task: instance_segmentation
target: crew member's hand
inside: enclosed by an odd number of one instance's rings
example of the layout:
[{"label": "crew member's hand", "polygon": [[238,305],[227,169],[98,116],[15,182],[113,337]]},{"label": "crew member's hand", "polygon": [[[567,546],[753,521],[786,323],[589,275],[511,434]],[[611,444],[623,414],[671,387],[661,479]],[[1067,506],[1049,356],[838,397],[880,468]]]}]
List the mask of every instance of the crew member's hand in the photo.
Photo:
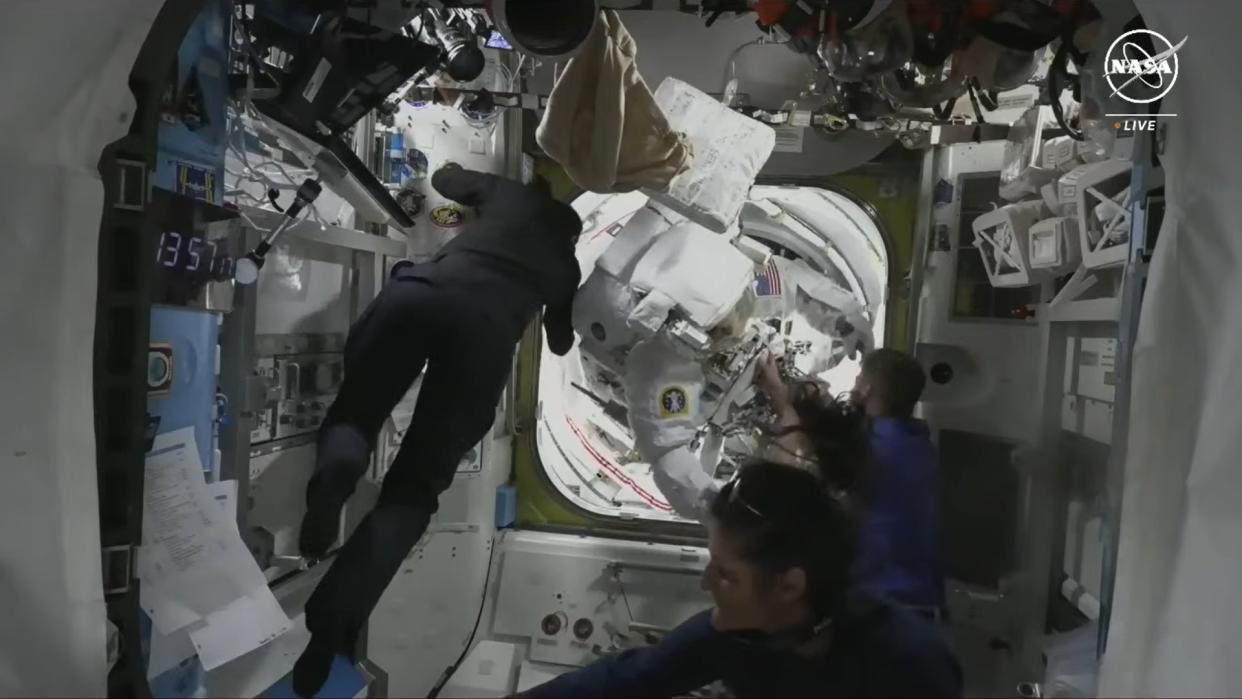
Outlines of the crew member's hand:
[{"label": "crew member's hand", "polygon": [[756,362],[754,381],[757,388],[766,395],[778,413],[792,407],[792,400],[790,392],[783,379],[776,359],[770,352]]}]

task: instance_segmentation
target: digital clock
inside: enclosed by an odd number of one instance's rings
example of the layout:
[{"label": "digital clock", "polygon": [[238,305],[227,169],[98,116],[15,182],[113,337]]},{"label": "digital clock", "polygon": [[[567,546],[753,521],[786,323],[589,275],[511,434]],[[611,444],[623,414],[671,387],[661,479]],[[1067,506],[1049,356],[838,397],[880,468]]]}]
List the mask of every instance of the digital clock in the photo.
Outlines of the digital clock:
[{"label": "digital clock", "polygon": [[151,274],[150,303],[157,305],[226,312],[232,309],[236,257],[244,251],[245,232],[235,211],[155,187],[151,191],[142,233],[147,264]]},{"label": "digital clock", "polygon": [[156,252],[156,261],[159,266],[181,273],[190,278],[199,278],[203,281],[227,281],[233,277],[235,262],[228,252],[225,241],[212,240],[196,235],[188,235],[172,231],[165,231],[160,235],[158,248]]},{"label": "digital clock", "polygon": [[154,233],[152,240],[157,243],[154,252],[154,302],[163,305],[212,308],[222,310],[231,307],[231,290],[236,268],[234,253],[237,245],[227,226],[214,228],[209,226],[194,234],[165,229]]}]

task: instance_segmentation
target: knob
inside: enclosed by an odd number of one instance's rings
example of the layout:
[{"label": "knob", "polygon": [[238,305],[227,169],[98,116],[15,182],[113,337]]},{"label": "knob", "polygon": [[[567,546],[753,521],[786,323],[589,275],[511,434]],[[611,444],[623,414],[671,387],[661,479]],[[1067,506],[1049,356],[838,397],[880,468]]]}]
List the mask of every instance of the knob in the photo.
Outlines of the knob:
[{"label": "knob", "polygon": [[246,285],[252,284],[257,281],[262,263],[262,258],[258,258],[250,256],[246,256],[237,260],[235,264],[234,273],[234,278],[239,284]]}]

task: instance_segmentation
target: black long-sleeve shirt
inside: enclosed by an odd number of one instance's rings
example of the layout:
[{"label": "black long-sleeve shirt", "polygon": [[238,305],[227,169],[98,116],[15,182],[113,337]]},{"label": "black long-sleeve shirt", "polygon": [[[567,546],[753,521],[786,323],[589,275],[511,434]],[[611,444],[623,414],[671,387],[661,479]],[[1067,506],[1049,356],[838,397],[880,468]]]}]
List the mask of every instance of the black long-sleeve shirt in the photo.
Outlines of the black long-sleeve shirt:
[{"label": "black long-sleeve shirt", "polygon": [[584,699],[590,697],[665,697],[681,695],[721,679],[736,697],[954,697],[962,696],[962,671],[951,650],[930,623],[907,609],[859,590],[852,595],[845,609],[833,619],[827,657],[814,658],[749,642],[712,628],[710,611],[701,612],[674,629],[658,645],[628,650],[564,675],[518,695],[528,699]]},{"label": "black long-sleeve shirt", "polygon": [[557,355],[564,355],[572,348],[574,337],[571,321],[573,299],[580,282],[580,270],[575,254],[575,244],[582,225],[580,218],[570,206],[556,200],[545,190],[502,177],[457,167],[445,167],[433,174],[431,184],[443,196],[476,210],[477,214],[458,235],[442,247],[433,260],[438,261],[464,253],[474,256],[480,264],[517,282],[534,293],[545,308],[543,322],[549,348]]}]

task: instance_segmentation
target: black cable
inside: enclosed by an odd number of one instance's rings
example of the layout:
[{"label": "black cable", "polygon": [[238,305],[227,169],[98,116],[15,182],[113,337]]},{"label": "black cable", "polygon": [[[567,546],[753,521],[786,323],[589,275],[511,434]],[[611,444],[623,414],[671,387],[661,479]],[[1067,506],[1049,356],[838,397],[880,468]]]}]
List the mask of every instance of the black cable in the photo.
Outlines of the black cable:
[{"label": "black cable", "polygon": [[985,110],[989,111],[993,111],[997,109],[999,104],[999,93],[994,90],[981,90],[979,93],[979,98]]},{"label": "black cable", "polygon": [[436,699],[439,693],[463,663],[469,652],[477,635],[487,603],[490,587],[490,578],[494,561],[497,556],[496,545],[497,537],[493,534],[492,541],[492,549],[489,553],[489,560],[485,574],[482,598],[477,616],[470,635],[460,656],[445,672],[441,679],[429,693],[427,699]]},{"label": "black cable", "polygon": [[1047,75],[1047,84],[1051,109],[1058,124],[1072,139],[1080,142],[1085,140],[1085,134],[1080,130],[1073,127],[1066,119],[1061,101],[1061,96],[1063,89],[1058,82],[1058,77],[1068,77],[1071,82],[1078,83],[1077,76],[1070,76],[1067,70],[1067,63],[1070,41],[1063,38],[1055,54]]},{"label": "black cable", "polygon": [[967,88],[973,110],[976,120],[973,136],[976,143],[982,142],[982,126],[987,123],[982,113],[975,87],[976,81],[972,78],[967,84]]},{"label": "black cable", "polygon": [[632,624],[635,621],[629,601],[624,582],[621,578],[621,570],[618,568],[615,572],[615,578],[619,586],[629,619]]},{"label": "black cable", "polygon": [[976,90],[977,80],[972,78],[968,83],[968,92],[975,117],[979,125],[987,123],[981,109],[977,91]]}]

